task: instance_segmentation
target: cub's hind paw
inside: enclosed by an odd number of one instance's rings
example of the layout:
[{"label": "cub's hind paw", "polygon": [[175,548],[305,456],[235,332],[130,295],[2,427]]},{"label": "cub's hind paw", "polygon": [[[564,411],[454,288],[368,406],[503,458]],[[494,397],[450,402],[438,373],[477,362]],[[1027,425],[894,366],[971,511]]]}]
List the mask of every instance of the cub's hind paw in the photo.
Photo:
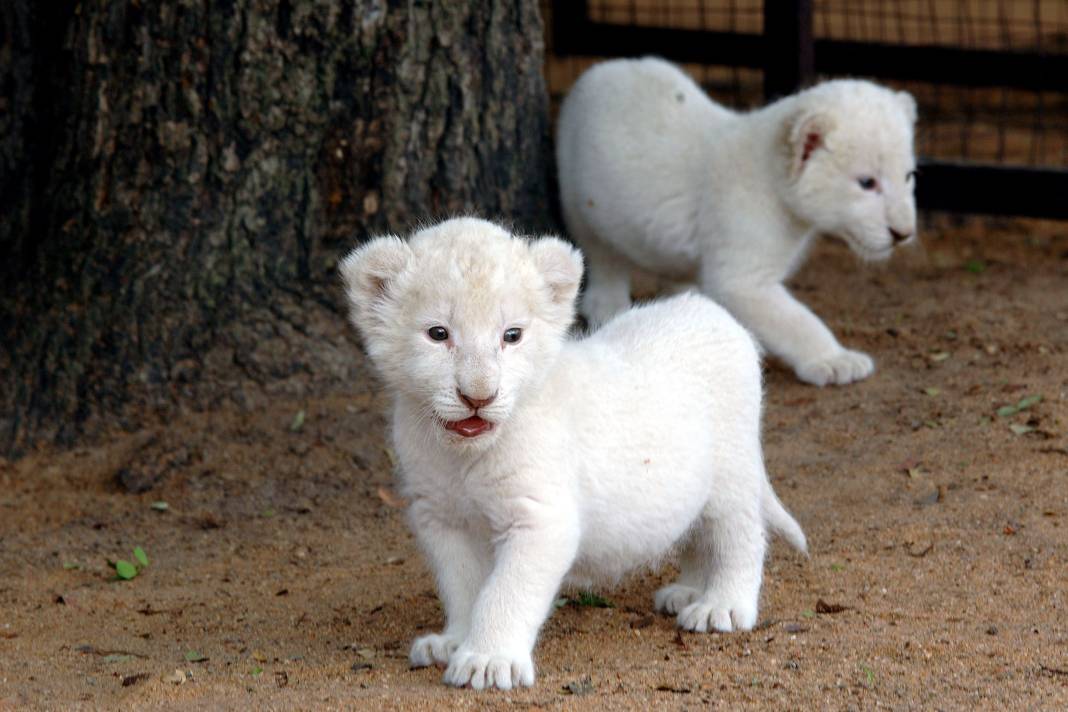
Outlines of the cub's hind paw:
[{"label": "cub's hind paw", "polygon": [[677,614],[697,599],[700,593],[697,589],[679,584],[670,584],[658,590],[654,597],[654,606],[656,611],[672,615]]},{"label": "cub's hind paw", "polygon": [[828,384],[842,385],[861,380],[871,375],[874,370],[874,362],[868,355],[861,352],[843,349],[832,356],[807,362],[798,367],[796,371],[798,378],[804,381],[821,387]]},{"label": "cub's hind paw", "polygon": [[500,653],[491,655],[476,653],[466,650],[460,650],[452,658],[444,675],[444,682],[452,686],[463,687],[468,685],[477,690],[495,687],[502,690],[507,690],[521,686],[532,686],[534,682],[534,667],[530,654],[517,655]]},{"label": "cub's hind paw", "polygon": [[695,632],[707,632],[711,631],[726,632],[751,630],[757,619],[757,607],[753,604],[742,602],[731,603],[706,596],[685,607],[678,615],[677,624],[683,629]]},{"label": "cub's hind paw", "polygon": [[447,665],[452,655],[458,647],[459,641],[451,637],[441,634],[431,634],[417,638],[413,643],[410,652],[409,659],[411,667],[415,668],[426,667],[436,665],[443,667]]}]

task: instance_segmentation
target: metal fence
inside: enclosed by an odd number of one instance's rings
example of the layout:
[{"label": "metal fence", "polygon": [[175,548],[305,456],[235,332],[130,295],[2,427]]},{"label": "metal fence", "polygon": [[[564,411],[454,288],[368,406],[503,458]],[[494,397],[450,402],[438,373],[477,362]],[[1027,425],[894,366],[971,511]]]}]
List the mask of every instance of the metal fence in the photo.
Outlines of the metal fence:
[{"label": "metal fence", "polygon": [[683,63],[717,100],[746,109],[827,76],[865,76],[914,93],[920,105],[921,120],[917,134],[921,171],[917,198],[923,208],[1068,219],[1068,0],[768,0],[553,0],[546,8],[551,20],[548,78],[551,92],[558,98],[583,69],[598,58],[655,54]]}]

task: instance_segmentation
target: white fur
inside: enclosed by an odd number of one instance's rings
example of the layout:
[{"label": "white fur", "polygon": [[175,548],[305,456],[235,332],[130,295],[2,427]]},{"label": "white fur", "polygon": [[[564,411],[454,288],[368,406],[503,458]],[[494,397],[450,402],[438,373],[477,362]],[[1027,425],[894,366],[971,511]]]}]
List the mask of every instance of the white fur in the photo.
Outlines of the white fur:
[{"label": "white fur", "polygon": [[[813,236],[824,232],[842,237],[863,259],[883,259],[893,250],[891,228],[903,236],[915,234],[913,128],[917,110],[912,96],[858,80],[832,80],[751,113],[735,113],[711,101],[687,75],[664,60],[648,59],[611,61],[594,66],[579,78],[560,110],[557,147],[561,201],[567,228],[586,253],[589,271],[581,309],[594,327],[630,306],[630,267],[635,266],[677,279],[693,280],[750,329],[770,352],[787,362],[802,380],[818,385],[846,383],[869,376],[875,367],[868,355],[843,348],[820,319],[788,293],[781,283],[798,267]],[[879,181],[877,190],[864,190],[857,180],[870,176]]]},{"label": "white fur", "polygon": [[[761,373],[755,341],[726,311],[698,294],[686,294],[631,310],[583,341],[566,340],[582,270],[580,253],[556,238],[520,240],[490,222],[454,219],[416,233],[409,242],[386,236],[359,247],[340,264],[355,323],[394,400],[393,437],[413,529],[435,573],[447,620],[444,631],[415,640],[410,655],[412,665],[445,664],[445,683],[505,689],[534,683],[532,648],[560,585],[612,584],[637,567],[655,565],[674,550],[680,556],[681,577],[655,596],[657,608],[676,615],[680,626],[694,631],[749,629],[755,624],[768,529],[781,533],[798,549],[805,550],[804,534],[777,499],[765,474],[760,443]],[[476,412],[495,426],[491,431],[470,439],[444,429],[443,423],[467,418],[475,412],[458,397],[460,391],[475,398],[497,397]],[[449,329],[449,342],[432,342],[426,331],[437,325]],[[525,330],[519,343],[503,343],[504,330],[518,326]]]}]

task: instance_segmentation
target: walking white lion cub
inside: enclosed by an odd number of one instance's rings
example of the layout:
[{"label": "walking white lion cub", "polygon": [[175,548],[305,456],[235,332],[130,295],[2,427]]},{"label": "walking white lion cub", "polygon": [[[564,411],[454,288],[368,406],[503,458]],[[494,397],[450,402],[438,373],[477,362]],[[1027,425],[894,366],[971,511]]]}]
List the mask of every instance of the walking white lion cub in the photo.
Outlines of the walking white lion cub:
[{"label": "walking white lion cub", "polygon": [[774,494],[764,469],[760,442],[761,378],[758,351],[749,334],[721,308],[699,294],[682,295],[623,313],[590,338],[572,342],[566,337],[583,268],[579,252],[558,238],[521,239],[486,221],[462,217],[419,231],[407,242],[392,236],[377,238],[351,252],[340,264],[353,322],[363,334],[368,354],[394,397],[393,438],[412,527],[435,574],[447,621],[443,632],[415,639],[409,658],[414,666],[442,664],[448,685],[505,688],[534,684],[533,647],[560,585],[610,584],[637,567],[655,565],[672,551],[679,554],[681,577],[655,595],[656,608],[677,615],[678,625],[691,631],[750,629],[756,621],[768,529],[779,533],[804,552],[805,536]]},{"label": "walking white lion cub", "polygon": [[862,259],[881,259],[915,233],[913,128],[917,109],[912,96],[857,79],[829,81],[750,113],[737,113],[712,102],[685,73],[661,59],[605,61],[580,76],[561,108],[557,140],[560,195],[566,226],[587,256],[589,272],[581,309],[594,327],[630,305],[630,272],[633,265],[674,279],[693,280],[751,330],[763,345],[793,368],[801,380],[818,385],[847,383],[870,376],[875,366],[867,354],[843,348],[819,318],[787,292],[782,282],[799,266],[813,237],[821,232],[841,236]]}]

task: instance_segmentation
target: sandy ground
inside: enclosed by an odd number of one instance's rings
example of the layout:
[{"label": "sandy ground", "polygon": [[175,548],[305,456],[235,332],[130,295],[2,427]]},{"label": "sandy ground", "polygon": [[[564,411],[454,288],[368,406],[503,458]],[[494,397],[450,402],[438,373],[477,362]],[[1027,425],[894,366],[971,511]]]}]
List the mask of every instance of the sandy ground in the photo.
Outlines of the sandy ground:
[{"label": "sandy ground", "polygon": [[[743,634],[678,634],[671,618],[651,615],[652,592],[672,571],[637,576],[615,590],[599,591],[614,607],[562,606],[545,625],[535,653],[539,676],[535,688],[507,693],[446,689],[437,670],[409,670],[405,655],[411,638],[442,623],[433,585],[392,494],[383,403],[353,341],[350,355],[361,377],[296,397],[286,394],[185,411],[168,422],[63,453],[41,452],[0,466],[0,710],[131,708],[229,709],[667,708],[902,709],[1066,709],[1068,698],[1068,226],[971,220],[928,226],[923,243],[882,266],[862,266],[839,244],[821,244],[793,287],[848,344],[871,352],[879,362],[875,376],[861,384],[823,390],[803,385],[775,363],[767,368],[766,455],[777,491],[808,532],[812,555],[807,560],[777,542],[768,560],[759,627]],[[130,581],[116,581],[107,559],[133,559],[132,547],[142,546],[151,563]],[[1013,415],[996,412],[1034,394],[1042,400]]]}]

